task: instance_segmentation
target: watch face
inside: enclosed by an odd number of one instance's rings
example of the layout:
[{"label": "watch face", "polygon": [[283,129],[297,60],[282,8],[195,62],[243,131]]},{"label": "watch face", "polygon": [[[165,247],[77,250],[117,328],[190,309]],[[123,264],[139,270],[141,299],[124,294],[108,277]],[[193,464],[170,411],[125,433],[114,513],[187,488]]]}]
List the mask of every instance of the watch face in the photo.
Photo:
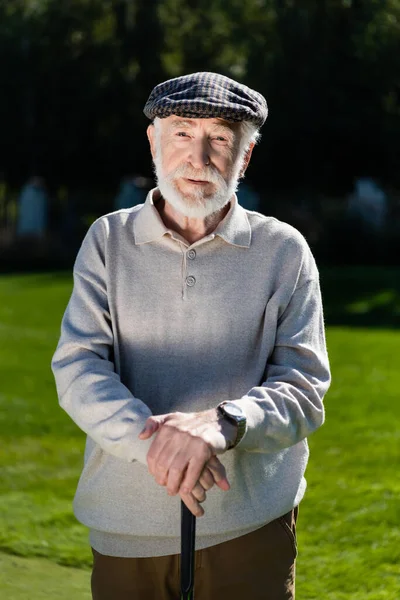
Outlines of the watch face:
[{"label": "watch face", "polygon": [[242,409],[235,404],[233,403],[228,402],[223,405],[223,409],[227,414],[232,416],[235,417],[239,417],[239,418],[243,416],[243,412]]}]

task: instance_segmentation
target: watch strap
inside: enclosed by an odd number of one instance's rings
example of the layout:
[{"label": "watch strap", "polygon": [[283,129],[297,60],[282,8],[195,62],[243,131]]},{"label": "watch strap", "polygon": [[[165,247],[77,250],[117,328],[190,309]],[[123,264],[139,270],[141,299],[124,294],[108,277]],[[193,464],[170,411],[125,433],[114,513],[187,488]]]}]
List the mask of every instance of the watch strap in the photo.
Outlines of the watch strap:
[{"label": "watch strap", "polygon": [[247,421],[245,417],[241,418],[236,418],[231,415],[224,410],[224,406],[225,402],[222,402],[217,408],[222,416],[237,426],[237,434],[235,440],[230,444],[228,449],[231,449],[237,446],[244,436],[246,432],[247,426]]},{"label": "watch strap", "polygon": [[233,448],[239,444],[239,443],[243,438],[246,432],[247,424],[246,419],[242,419],[244,420],[241,420],[237,423],[238,427],[236,439],[232,447]]}]

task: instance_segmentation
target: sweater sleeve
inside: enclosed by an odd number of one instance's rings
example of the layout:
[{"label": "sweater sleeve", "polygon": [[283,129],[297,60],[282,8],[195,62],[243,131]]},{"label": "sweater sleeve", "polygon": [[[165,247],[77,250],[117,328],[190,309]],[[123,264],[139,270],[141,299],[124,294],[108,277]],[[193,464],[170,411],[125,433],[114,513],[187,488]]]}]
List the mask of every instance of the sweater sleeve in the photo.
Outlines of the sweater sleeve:
[{"label": "sweater sleeve", "polygon": [[127,461],[139,460],[145,465],[147,452],[152,440],[141,441],[138,436],[151,412],[147,405],[135,397],[121,381],[115,370],[113,359],[113,333],[107,295],[106,269],[104,248],[106,232],[100,219],[89,229],[77,257],[74,268],[74,284],[72,294],[65,312],[62,322],[60,339],[52,361],[52,368],[55,379],[60,405],[83,431],[91,438],[106,452]]},{"label": "sweater sleeve", "polygon": [[270,453],[277,452],[298,443],[323,424],[324,420],[323,398],[330,385],[330,374],[325,339],[321,294],[318,277],[305,282],[295,290],[289,302],[278,321],[274,350],[267,364],[265,381],[260,386],[254,387],[244,396],[236,401],[243,409],[247,417],[247,431],[237,448],[245,451]]}]

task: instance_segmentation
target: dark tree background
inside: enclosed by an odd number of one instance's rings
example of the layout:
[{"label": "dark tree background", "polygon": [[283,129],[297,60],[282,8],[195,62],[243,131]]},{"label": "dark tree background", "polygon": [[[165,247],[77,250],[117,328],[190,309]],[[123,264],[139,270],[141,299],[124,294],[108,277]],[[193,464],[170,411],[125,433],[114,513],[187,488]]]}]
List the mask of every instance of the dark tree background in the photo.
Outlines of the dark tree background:
[{"label": "dark tree background", "polygon": [[[122,176],[135,172],[151,177],[151,163],[145,131],[148,123],[141,110],[153,86],[168,78],[199,70],[218,71],[254,87],[266,96],[270,111],[260,147],[254,153],[248,177],[264,199],[278,198],[281,207],[289,196],[312,198],[321,194],[337,197],[350,193],[356,176],[374,176],[385,189],[400,190],[400,0],[141,0],[0,0],[0,47],[1,81],[0,108],[0,172],[9,189],[18,189],[31,175],[42,175],[53,192],[61,186],[71,189],[114,192]],[[93,212],[93,200],[83,194],[80,200],[81,211]]]}]

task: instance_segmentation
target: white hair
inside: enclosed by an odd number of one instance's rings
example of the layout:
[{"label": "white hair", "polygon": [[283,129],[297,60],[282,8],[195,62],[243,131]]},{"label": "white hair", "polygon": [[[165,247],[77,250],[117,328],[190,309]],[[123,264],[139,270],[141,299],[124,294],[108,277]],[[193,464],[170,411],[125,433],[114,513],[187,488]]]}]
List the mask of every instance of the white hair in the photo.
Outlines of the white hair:
[{"label": "white hair", "polygon": [[261,138],[261,134],[258,127],[252,122],[248,121],[242,121],[240,129],[241,129],[241,135],[240,139],[239,152],[243,157],[249,149],[251,144],[257,144]]}]

